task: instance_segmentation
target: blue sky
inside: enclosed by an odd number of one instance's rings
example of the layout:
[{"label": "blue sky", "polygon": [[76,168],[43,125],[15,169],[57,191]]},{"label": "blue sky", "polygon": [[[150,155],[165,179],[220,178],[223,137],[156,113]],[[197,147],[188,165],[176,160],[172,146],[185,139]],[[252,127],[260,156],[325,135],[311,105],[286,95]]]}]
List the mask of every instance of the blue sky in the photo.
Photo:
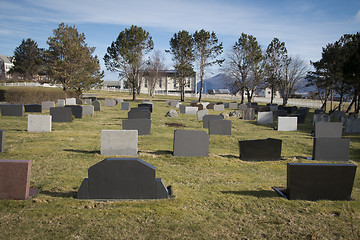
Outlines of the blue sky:
[{"label": "blue sky", "polygon": [[[105,70],[102,60],[107,48],[116,38],[121,31],[132,25],[137,25],[142,27],[150,33],[154,41],[155,49],[164,52],[168,68],[172,67],[171,56],[163,51],[169,48],[169,41],[173,34],[181,30],[186,30],[192,33],[196,30],[204,29],[208,31],[214,31],[224,46],[224,57],[227,52],[243,32],[255,36],[264,50],[275,36],[285,42],[289,55],[298,56],[307,62],[320,60],[322,47],[337,40],[345,33],[355,33],[360,31],[360,1],[343,0],[339,1],[327,0],[311,1],[305,0],[291,1],[279,0],[275,1],[233,0],[133,0],[129,1],[113,0],[63,0],[59,1],[39,0],[0,0],[0,55],[13,55],[14,49],[21,44],[22,39],[30,38],[36,41],[40,47],[47,48],[46,40],[52,35],[52,31],[62,22],[72,25],[85,34],[88,45],[96,48],[96,53],[101,61],[101,67]],[[115,80],[118,75],[106,72],[104,80]],[[208,77],[217,73],[218,69],[214,68],[207,73]]]}]

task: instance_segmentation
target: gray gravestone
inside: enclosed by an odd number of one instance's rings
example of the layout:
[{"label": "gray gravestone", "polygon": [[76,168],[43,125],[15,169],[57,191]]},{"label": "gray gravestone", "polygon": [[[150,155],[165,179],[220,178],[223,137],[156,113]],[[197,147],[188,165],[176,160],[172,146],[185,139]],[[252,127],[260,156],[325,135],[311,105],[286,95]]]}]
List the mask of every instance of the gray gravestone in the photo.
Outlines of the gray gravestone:
[{"label": "gray gravestone", "polygon": [[95,99],[96,100],[92,100],[92,104],[94,107],[94,111],[101,111],[101,102]]},{"label": "gray gravestone", "polygon": [[77,198],[82,199],[161,199],[169,197],[168,191],[161,179],[162,178],[156,178],[156,171],[155,167],[144,161],[138,158],[106,158],[106,159],[92,166],[88,170],[88,178],[84,179],[78,191]]},{"label": "gray gravestone", "polygon": [[255,118],[255,109],[251,107],[248,108],[243,111],[243,119],[246,120],[254,120]]},{"label": "gray gravestone", "polygon": [[76,105],[76,98],[67,98],[65,99],[66,101],[65,105]]},{"label": "gray gravestone", "polygon": [[238,107],[239,110],[244,111],[247,109],[247,105],[245,104],[239,104]]},{"label": "gray gravestone", "polygon": [[239,141],[240,157],[241,160],[248,161],[268,161],[281,160],[281,154],[282,140],[277,139],[267,138],[268,139],[249,140],[245,140]]},{"label": "gray gravestone", "polygon": [[128,113],[128,119],[151,119],[151,112],[146,109],[140,109],[132,108]]},{"label": "gray gravestone", "polygon": [[209,121],[209,135],[231,135],[231,120],[211,120],[213,121]]},{"label": "gray gravestone", "polygon": [[123,130],[136,130],[138,131],[138,135],[149,135],[151,130],[151,120],[149,119],[124,119],[123,121],[122,119],[122,124]]},{"label": "gray gravestone", "polygon": [[45,101],[41,103],[42,107],[42,110],[50,110],[50,108],[55,107],[55,103],[52,101]]},{"label": "gray gravestone", "polygon": [[57,102],[57,107],[64,107],[66,104],[65,100],[63,99],[58,99]]},{"label": "gray gravestone", "polygon": [[114,99],[116,100],[117,104],[122,104],[120,103],[124,102],[124,100],[119,98]]},{"label": "gray gravestone", "polygon": [[128,112],[129,108],[129,103],[127,102],[122,102],[121,105],[121,110],[127,110]]},{"label": "gray gravestone", "polygon": [[313,145],[313,160],[334,161],[348,161],[349,155],[350,143],[350,139],[342,138],[314,138]]},{"label": "gray gravestone", "polygon": [[41,104],[26,104],[24,105],[25,109],[25,112],[40,112],[40,113],[42,112],[42,108]]},{"label": "gray gravestone", "polygon": [[177,100],[170,100],[169,103],[170,106],[174,108],[178,108],[180,104],[181,103]]},{"label": "gray gravestone", "polygon": [[207,157],[209,153],[209,136],[206,132],[202,131],[186,130],[178,129],[174,131],[173,154],[173,156],[189,157],[198,156],[205,156]]},{"label": "gray gravestone", "polygon": [[82,107],[82,114],[86,116],[90,116],[94,115],[94,106],[92,105],[84,105],[80,106]]},{"label": "gray gravestone", "polygon": [[229,108],[232,109],[238,109],[239,105],[237,102],[230,102],[229,104]]},{"label": "gray gravestone", "polygon": [[223,116],[221,115],[204,115],[203,118],[203,128],[208,128],[209,126],[209,121],[216,120],[222,120],[223,118]]},{"label": "gray gravestone", "polygon": [[179,110],[181,114],[185,114],[186,105],[182,104],[179,105]]},{"label": "gray gravestone", "polygon": [[73,116],[76,118],[82,118],[82,107],[77,105],[67,105],[64,107],[69,108],[70,108]]},{"label": "gray gravestone", "polygon": [[52,116],[50,115],[33,115],[29,114],[28,117],[28,129],[27,127],[28,132],[51,132],[52,120]]},{"label": "gray gravestone", "polygon": [[214,104],[213,110],[216,111],[224,111],[224,104],[216,104],[215,106]]},{"label": "gray gravestone", "polygon": [[208,115],[208,109],[204,109],[202,110],[198,110],[196,114],[197,115],[197,119],[200,121],[202,121],[204,116],[207,115]]},{"label": "gray gravestone", "polygon": [[170,110],[169,110],[165,116],[166,117],[178,117],[178,112],[177,114],[176,110],[172,109]]},{"label": "gray gravestone", "polygon": [[141,103],[143,104],[138,104],[138,107],[143,108],[148,108],[148,109],[152,114],[153,110],[153,105],[151,104],[147,104]]},{"label": "gray gravestone", "polygon": [[137,155],[138,139],[138,130],[101,130],[101,155],[111,156],[114,155],[122,155],[135,156]]},{"label": "gray gravestone", "polygon": [[298,118],[296,117],[278,117],[278,131],[297,131],[297,122]]},{"label": "gray gravestone", "polygon": [[1,106],[1,116],[14,116],[23,117],[24,115],[24,108],[22,104],[5,104]]},{"label": "gray gravestone", "polygon": [[114,99],[105,99],[104,104],[105,107],[115,107],[117,105],[117,101]]},{"label": "gray gravestone", "polygon": [[287,163],[287,186],[286,193],[289,200],[307,200],[311,201],[322,200],[351,200],[351,194],[352,190],[357,166],[352,164],[333,164],[311,163]]},{"label": "gray gravestone", "polygon": [[271,111],[269,112],[258,112],[257,123],[260,124],[273,124],[273,112]]},{"label": "gray gravestone", "polygon": [[331,118],[330,116],[324,113],[320,113],[318,114],[314,114],[313,117],[313,122],[312,120],[313,126],[315,126],[315,123],[318,122],[330,122]]},{"label": "gray gravestone", "polygon": [[50,109],[50,114],[52,117],[52,122],[72,122],[72,113],[71,108],[59,107],[53,107],[51,108]]},{"label": "gray gravestone", "polygon": [[0,130],[0,152],[4,152],[4,148],[5,136],[5,132],[4,130]]},{"label": "gray gravestone", "polygon": [[345,125],[345,133],[360,133],[360,119],[352,119],[348,118],[347,120],[346,118]]},{"label": "gray gravestone", "polygon": [[346,113],[342,111],[334,111],[330,114],[335,118],[338,119],[342,119],[340,118],[345,117]]},{"label": "gray gravestone", "polygon": [[343,123],[341,122],[316,122],[315,125],[315,138],[319,138],[323,137],[328,138],[340,138],[342,137],[342,133]]},{"label": "gray gravestone", "polygon": [[198,110],[198,107],[186,106],[185,107],[185,114],[197,115],[196,114]]},{"label": "gray gravestone", "polygon": [[76,98],[76,104],[78,105],[82,105],[83,103],[83,102],[80,98]]},{"label": "gray gravestone", "polygon": [[86,98],[85,100],[85,104],[92,104],[92,99]]}]

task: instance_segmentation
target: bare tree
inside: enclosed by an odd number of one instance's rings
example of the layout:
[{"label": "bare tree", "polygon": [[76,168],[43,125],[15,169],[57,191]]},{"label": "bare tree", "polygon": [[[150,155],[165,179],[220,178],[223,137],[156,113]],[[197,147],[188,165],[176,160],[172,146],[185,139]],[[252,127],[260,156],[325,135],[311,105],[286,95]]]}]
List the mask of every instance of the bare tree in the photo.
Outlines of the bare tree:
[{"label": "bare tree", "polygon": [[155,89],[157,84],[158,84],[161,77],[161,73],[164,69],[165,71],[164,57],[161,53],[159,50],[155,51],[153,55],[149,57],[149,58],[145,72],[145,76],[147,83],[149,93],[150,97],[154,97],[155,95]]}]

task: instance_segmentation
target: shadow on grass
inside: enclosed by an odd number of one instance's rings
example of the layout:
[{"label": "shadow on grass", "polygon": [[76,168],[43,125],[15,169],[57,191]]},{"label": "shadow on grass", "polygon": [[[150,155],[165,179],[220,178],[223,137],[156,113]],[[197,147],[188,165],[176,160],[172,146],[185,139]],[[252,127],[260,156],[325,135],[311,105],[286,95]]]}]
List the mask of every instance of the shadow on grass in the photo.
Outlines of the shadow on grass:
[{"label": "shadow on grass", "polygon": [[139,153],[145,153],[157,155],[169,155],[167,154],[173,155],[173,151],[163,150],[158,150],[156,151],[149,151],[147,152],[143,151],[139,151]]},{"label": "shadow on grass", "polygon": [[41,191],[38,193],[43,194],[53,197],[71,198],[75,198],[77,197],[77,193],[76,191],[62,192],[57,192],[45,191]]},{"label": "shadow on grass", "polygon": [[225,158],[235,158],[239,159],[239,155],[232,155],[228,154],[230,155],[218,155]]},{"label": "shadow on grass", "polygon": [[100,151],[99,150],[95,150],[91,151],[85,150],[69,149],[64,149],[64,151],[69,152],[81,153],[90,154],[100,154]]},{"label": "shadow on grass", "polygon": [[237,195],[250,196],[262,198],[273,198],[278,197],[277,193],[275,191],[269,190],[249,190],[247,191],[221,191],[221,193],[226,194],[233,194]]}]

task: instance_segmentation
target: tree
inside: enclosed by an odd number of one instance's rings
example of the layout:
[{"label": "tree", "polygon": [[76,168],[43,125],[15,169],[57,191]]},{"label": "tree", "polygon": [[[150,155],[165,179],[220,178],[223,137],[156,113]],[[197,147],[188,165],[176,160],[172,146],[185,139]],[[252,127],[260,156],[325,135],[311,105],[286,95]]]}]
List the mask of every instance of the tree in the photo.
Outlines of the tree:
[{"label": "tree", "polygon": [[153,55],[149,58],[145,72],[145,76],[147,81],[147,85],[149,90],[149,95],[154,98],[155,92],[156,84],[158,84],[159,80],[161,77],[161,71],[164,70],[165,66],[163,62],[164,62],[164,58],[161,54],[160,51],[155,51]]},{"label": "tree", "polygon": [[49,37],[47,43],[50,47],[46,52],[46,57],[47,73],[54,81],[62,84],[64,91],[66,91],[70,89],[78,91],[79,93],[101,84],[104,73],[100,71],[100,65],[97,56],[92,56],[95,50],[94,46],[89,48],[85,42],[85,36],[83,32],[79,34],[75,26],[69,26],[62,23],[60,23],[57,29],[53,30],[54,37]]},{"label": "tree", "polygon": [[173,56],[174,66],[176,73],[176,78],[179,82],[179,86],[180,94],[181,101],[185,101],[185,92],[186,78],[194,73],[193,64],[195,58],[193,49],[194,41],[191,35],[187,31],[183,30],[175,34],[170,40],[170,52]]},{"label": "tree", "polygon": [[290,57],[285,60],[285,63],[283,67],[283,75],[280,79],[279,86],[279,90],[280,94],[283,99],[283,103],[284,107],[286,105],[288,100],[295,92],[297,90],[300,88],[302,83],[305,78],[308,71],[308,69],[303,60],[302,60],[298,57],[294,58]]},{"label": "tree", "polygon": [[43,49],[38,48],[38,44],[34,41],[29,38],[27,40],[23,39],[20,45],[15,49],[14,54],[15,62],[14,60],[14,65],[11,69],[12,74],[15,72],[20,73],[25,80],[33,80],[34,75],[38,74],[42,67],[43,61]]},{"label": "tree", "polygon": [[203,83],[205,72],[206,67],[212,66],[215,63],[220,65],[225,60],[216,59],[218,55],[222,54],[223,48],[222,43],[218,44],[218,39],[215,32],[210,32],[203,30],[197,31],[193,34],[194,44],[195,55],[198,61],[199,67],[200,84],[199,101],[200,102],[202,97]]},{"label": "tree", "polygon": [[259,44],[254,36],[242,33],[237,42],[233,45],[232,50],[229,55],[225,69],[224,69],[231,78],[235,80],[232,86],[236,86],[240,92],[242,97],[240,102],[244,102],[244,93],[247,93],[248,98],[248,102],[251,102],[252,97],[255,91],[260,87],[263,76],[263,58],[261,48]]},{"label": "tree", "polygon": [[266,65],[266,79],[267,85],[271,90],[271,103],[273,103],[274,94],[278,88],[281,77],[282,72],[282,68],[287,58],[287,50],[284,42],[280,42],[278,38],[274,38],[267,47],[265,55]]},{"label": "tree", "polygon": [[119,78],[126,78],[128,82],[127,83],[130,88],[132,92],[133,100],[136,100],[136,96],[137,90],[140,90],[141,78],[140,74],[141,72],[141,68],[143,65],[143,56],[152,50],[154,45],[152,39],[152,38],[148,32],[140,27],[132,25],[131,27],[120,32],[116,40],[112,42],[110,47],[107,48],[107,52],[104,57],[105,66],[106,66],[108,70],[119,73]]}]

